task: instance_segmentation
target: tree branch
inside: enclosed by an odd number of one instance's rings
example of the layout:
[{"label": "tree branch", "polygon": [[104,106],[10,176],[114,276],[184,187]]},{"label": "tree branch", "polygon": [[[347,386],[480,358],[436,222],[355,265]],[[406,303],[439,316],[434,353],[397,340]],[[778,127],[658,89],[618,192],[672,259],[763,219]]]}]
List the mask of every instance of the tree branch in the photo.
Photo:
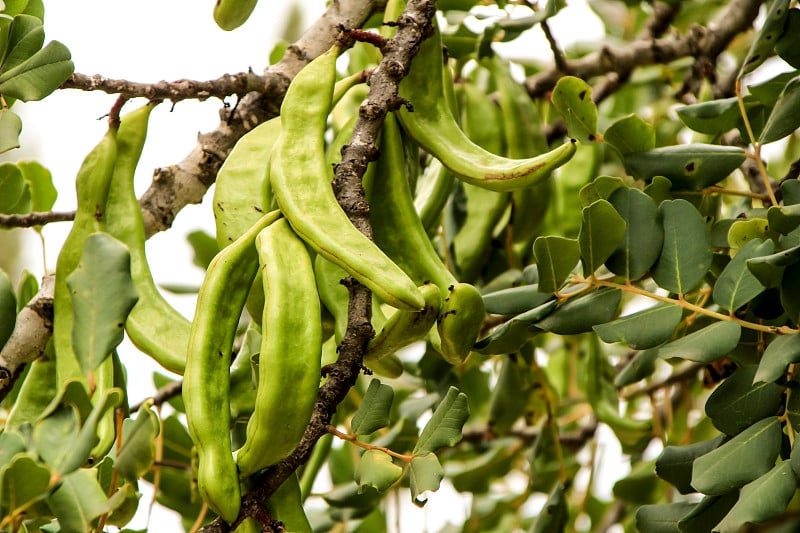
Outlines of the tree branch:
[{"label": "tree branch", "polygon": [[[571,74],[586,80],[613,72],[622,73],[631,71],[640,66],[659,64],[666,64],[680,58],[691,56],[696,57],[716,58],[734,37],[749,28],[757,15],[761,0],[731,0],[706,27],[695,26],[686,35],[673,35],[659,39],[641,39],[621,47],[603,47],[600,51],[569,62]],[[532,76],[525,80],[525,86],[532,98],[542,97],[554,87],[559,78],[563,75],[559,69],[555,68]]]},{"label": "tree branch", "polygon": [[58,222],[72,221],[75,215],[75,211],[59,212],[50,211],[48,212],[32,212],[24,214],[0,214],[0,227],[11,228],[29,228],[35,226],[45,225],[49,223]]},{"label": "tree branch", "polygon": [[[370,78],[370,90],[360,108],[351,141],[342,151],[342,162],[335,169],[334,189],[338,200],[356,227],[370,238],[369,207],[365,201],[361,178],[377,150],[375,142],[384,118],[389,111],[398,108],[401,102],[396,91],[400,80],[405,76],[422,40],[432,33],[432,20],[435,15],[435,0],[411,0],[398,21],[397,35],[383,46],[383,59]],[[354,384],[363,366],[363,359],[367,343],[374,333],[370,322],[371,312],[371,292],[365,287],[348,276],[345,283],[350,292],[347,329],[339,349],[339,357],[336,363],[325,368],[327,380],[320,389],[310,422],[301,441],[290,456],[255,478],[255,489],[243,497],[241,515],[233,525],[237,526],[249,510],[259,508],[280,485],[310,457],[315,443],[325,434],[337,407]],[[219,518],[200,530],[207,533],[232,531],[231,526]]]}]

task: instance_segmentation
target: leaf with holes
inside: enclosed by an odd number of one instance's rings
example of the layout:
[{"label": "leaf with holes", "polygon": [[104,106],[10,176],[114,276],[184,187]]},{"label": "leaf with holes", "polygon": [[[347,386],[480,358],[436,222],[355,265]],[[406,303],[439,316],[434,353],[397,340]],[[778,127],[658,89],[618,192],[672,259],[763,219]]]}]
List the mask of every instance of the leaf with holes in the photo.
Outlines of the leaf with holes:
[{"label": "leaf with holes", "polygon": [[648,123],[637,115],[632,114],[617,120],[606,129],[604,137],[604,141],[618,151],[621,156],[625,156],[632,153],[648,151],[655,148],[655,130],[652,125]]},{"label": "leaf with holes", "polygon": [[625,165],[629,172],[637,178],[649,181],[656,176],[663,176],[671,181],[674,189],[701,190],[724,179],[745,161],[745,151],[738,147],[703,144],[687,144],[661,147],[646,151],[630,153],[625,156]]},{"label": "leaf with holes", "polygon": [[602,136],[597,131],[597,108],[592,98],[592,89],[586,82],[579,78],[571,76],[565,76],[558,81],[552,93],[552,103],[567,123],[568,134],[572,137],[587,142],[602,141]]}]

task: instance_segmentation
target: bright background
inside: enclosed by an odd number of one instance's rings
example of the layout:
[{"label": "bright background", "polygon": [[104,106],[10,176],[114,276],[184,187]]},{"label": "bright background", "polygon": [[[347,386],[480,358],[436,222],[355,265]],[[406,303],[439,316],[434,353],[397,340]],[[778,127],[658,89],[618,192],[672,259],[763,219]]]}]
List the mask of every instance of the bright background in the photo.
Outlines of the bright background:
[{"label": "bright background", "polygon": [[[212,19],[213,0],[129,1],[96,0],[46,1],[45,25],[47,41],[56,39],[66,44],[72,54],[76,72],[140,82],[183,79],[207,80],[249,69],[261,73],[267,64],[269,53],[280,38],[293,2],[262,0],[246,24],[231,33],[220,30]],[[17,103],[13,109],[23,117],[22,148],[0,156],[0,160],[11,161],[35,159],[50,169],[59,195],[54,210],[63,211],[75,209],[74,177],[82,161],[106,130],[104,117],[117,96],[73,90],[56,91],[41,102]],[[141,195],[149,185],[155,168],[179,162],[193,149],[197,134],[217,127],[220,100],[212,99],[205,102],[183,101],[172,106],[168,101],[152,111],[149,135],[136,177],[136,194]],[[195,229],[215,232],[210,202],[211,190],[200,205],[188,206],[179,213],[171,230],[157,234],[147,242],[148,256],[156,283],[200,286],[204,272],[192,264],[192,254],[184,236]],[[438,531],[449,517],[459,521],[467,512],[470,504],[445,483],[422,510],[412,506],[408,496],[399,498],[398,532]],[[557,41],[567,48],[579,38],[584,41],[600,40],[604,29],[582,0],[571,0],[568,6],[549,22]],[[25,255],[20,264],[38,277],[52,270],[70,224],[51,224],[44,228],[46,267],[43,260],[40,242],[32,230],[14,230],[23,243]],[[153,394],[152,373],[158,367],[139,353],[126,341],[119,350],[127,367],[131,404]],[[629,468],[611,439],[603,439],[610,447],[600,451],[607,459],[602,462],[602,472],[595,473],[601,495],[609,496],[612,482],[626,474]],[[550,59],[549,46],[537,27],[510,45],[497,48],[510,57]],[[178,518],[172,512],[155,506],[149,523],[160,531],[181,531]],[[325,10],[324,0],[298,0],[305,28]],[[188,319],[193,315],[194,296],[166,296]],[[128,527],[136,529],[147,526],[147,505],[140,505],[140,512]],[[152,499],[150,487],[142,482],[143,503]],[[132,109],[143,102],[131,101],[125,109]],[[10,273],[15,284],[20,271]]]}]

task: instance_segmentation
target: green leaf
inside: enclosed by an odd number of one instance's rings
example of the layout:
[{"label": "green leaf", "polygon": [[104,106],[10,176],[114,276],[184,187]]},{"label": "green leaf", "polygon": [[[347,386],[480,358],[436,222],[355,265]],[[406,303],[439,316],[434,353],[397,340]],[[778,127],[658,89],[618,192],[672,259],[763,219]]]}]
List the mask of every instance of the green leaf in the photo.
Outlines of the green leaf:
[{"label": "green leaf", "polygon": [[426,453],[424,454],[415,456],[410,463],[409,472],[409,481],[412,498],[413,503],[420,507],[424,506],[428,499],[422,494],[427,491],[437,491],[444,476],[444,472],[438,459],[434,453]]},{"label": "green leaf", "polygon": [[0,213],[7,214],[22,214],[30,212],[31,204],[30,190],[21,173],[17,166],[11,163],[0,164]]},{"label": "green leaf", "polygon": [[138,299],[138,294],[131,277],[130,268],[130,256],[126,246],[108,234],[99,232],[91,235],[86,239],[79,264],[66,280],[72,296],[73,314],[74,318],[72,336],[75,352],[85,373],[92,371],[105,360],[122,340],[126,318]]},{"label": "green leaf", "polygon": [[588,276],[594,273],[611,255],[615,251],[625,235],[626,229],[625,221],[607,200],[599,200],[582,210],[582,222],[578,238],[583,266],[584,275]]},{"label": "green leaf", "polygon": [[740,496],[737,502],[725,517],[713,530],[721,533],[736,533],[744,525],[748,523],[762,523],[778,516],[785,511],[797,488],[797,483],[789,461],[783,461],[775,466],[767,473],[746,485],[741,489]]},{"label": "green leaf", "polygon": [[702,280],[711,264],[712,256],[708,230],[702,217],[695,207],[685,200],[663,201],[659,207],[662,218],[664,230],[664,240],[659,258],[652,270],[652,277],[660,287],[675,293],[684,294],[691,290]]},{"label": "green leaf", "polygon": [[[767,144],[783,138],[795,131],[800,125],[800,118],[795,111],[800,103],[800,77],[796,77],[788,82],[778,99],[768,118],[759,138],[760,144]],[[772,0],[776,2],[780,0]]]},{"label": "green leaf", "polygon": [[779,452],[782,434],[778,417],[771,417],[759,421],[716,449],[696,459],[694,463],[691,485],[701,493],[711,495],[721,495],[732,491],[760,477],[771,469]]},{"label": "green leaf", "polygon": [[769,240],[763,241],[759,239],[754,239],[741,248],[720,274],[714,286],[712,295],[715,302],[722,308],[732,312],[738,309],[750,301],[766,289],[750,271],[747,267],[747,260],[771,254],[775,251],[773,241]]},{"label": "green leaf", "polygon": [[32,211],[43,212],[51,210],[57,198],[58,193],[53,184],[52,176],[49,170],[36,161],[19,161],[17,166],[21,172],[23,177],[30,187],[31,193]]},{"label": "green leaf", "polygon": [[579,78],[571,76],[565,76],[558,81],[552,93],[552,103],[567,123],[567,128],[569,136],[583,141],[593,142],[602,140],[602,136],[597,133],[597,108],[592,98],[592,89],[586,82]]},{"label": "green leaf", "polygon": [[22,122],[19,116],[9,109],[0,110],[0,154],[16,148],[20,147],[19,138],[22,128]]},{"label": "green leaf", "polygon": [[783,393],[783,388],[771,382],[763,382],[753,385],[754,377],[756,370],[756,365],[747,365],[739,368],[716,388],[706,402],[705,410],[715,427],[727,435],[735,435],[756,422],[777,412],[782,401]]},{"label": "green leaf", "polygon": [[367,487],[371,487],[382,493],[386,492],[393,485],[403,476],[404,471],[401,466],[394,464],[390,455],[378,449],[372,449],[367,451],[362,455],[354,474],[354,478],[359,487],[360,493]]},{"label": "green leaf", "polygon": [[743,63],[738,76],[740,78],[756,69],[759,66],[770,56],[775,44],[784,32],[784,27],[788,12],[788,7],[791,0],[772,0],[771,4],[763,24],[759,32],[753,41]]},{"label": "green leaf", "polygon": [[461,440],[461,430],[469,415],[469,409],[466,396],[455,388],[451,386],[439,405],[435,410],[431,418],[423,429],[413,451],[414,455],[421,455],[430,452],[434,452],[443,447],[453,446]]},{"label": "green leaf", "polygon": [[621,342],[634,349],[640,350],[656,346],[669,339],[682,317],[682,310],[679,305],[664,304],[648,308],[604,324],[599,324],[593,327],[594,330],[602,340],[608,343]]},{"label": "green leaf", "polygon": [[776,338],[769,343],[760,360],[757,371],[754,376],[752,382],[754,384],[760,382],[774,382],[781,378],[785,373],[789,364],[800,362],[800,336],[796,335],[784,335]]},{"label": "green leaf", "polygon": [[372,379],[358,409],[354,415],[351,422],[351,433],[359,435],[367,435],[372,433],[378,429],[385,427],[390,423],[390,412],[394,396],[394,391],[390,386],[383,384],[377,379]]},{"label": "green leaf", "polygon": [[653,501],[657,501],[663,489],[654,469],[655,464],[655,460],[641,461],[633,465],[630,473],[624,477],[616,481],[613,486],[613,494],[616,500],[621,500],[637,504],[646,504]]},{"label": "green leaf", "polygon": [[795,8],[789,10],[785,24],[784,31],[782,35],[775,44],[775,51],[781,58],[794,68],[800,68],[800,9]]},{"label": "green leaf", "polygon": [[736,321],[719,321],[669,343],[659,348],[659,356],[664,359],[679,358],[702,363],[710,363],[727,355],[735,349],[741,335],[741,327]]},{"label": "green leaf", "polygon": [[604,136],[605,143],[609,144],[619,152],[621,156],[626,156],[631,153],[648,151],[655,147],[655,128],[637,115],[633,114],[617,120],[606,129]]},{"label": "green leaf", "polygon": [[741,119],[738,98],[734,97],[719,99],[686,106],[677,109],[677,115],[684,124],[691,129],[698,132],[711,135],[721,134],[737,128]]},{"label": "green leaf", "polygon": [[625,166],[633,176],[648,181],[657,176],[664,176],[672,182],[675,189],[701,190],[724,179],[745,161],[745,151],[738,147],[703,144],[687,144],[661,147],[646,151],[630,153],[625,156]]},{"label": "green leaf", "polygon": [[59,487],[47,500],[49,506],[59,522],[62,531],[92,531],[92,521],[105,512],[107,499],[96,477],[96,469],[82,469],[71,473],[63,478]]},{"label": "green leaf", "polygon": [[706,454],[719,447],[725,440],[725,436],[721,435],[712,439],[681,446],[666,446],[656,460],[655,469],[657,475],[674,486],[682,494],[687,494],[695,492],[695,488],[691,484],[692,468],[695,459]]},{"label": "green leaf", "polygon": [[623,188],[627,188],[625,181],[621,178],[613,176],[599,176],[591,182],[582,187],[579,192],[580,205],[585,207],[590,205],[598,200],[608,200],[613,193],[619,189]]},{"label": "green leaf", "polygon": [[205,270],[219,251],[219,247],[215,238],[203,230],[196,230],[189,233],[186,238],[193,251],[193,264]]},{"label": "green leaf", "polygon": [[16,15],[9,28],[9,36],[0,72],[5,72],[19,65],[32,56],[41,49],[44,42],[44,32],[42,21],[38,18],[28,15]]},{"label": "green leaf", "polygon": [[51,475],[50,470],[29,453],[20,453],[10,457],[0,467],[0,515],[5,516],[27,504],[45,497],[49,488]]},{"label": "green leaf", "polygon": [[699,531],[707,532],[712,531],[714,527],[730,510],[739,498],[739,492],[735,491],[721,496],[706,496],[683,518],[679,521],[678,526],[682,533],[691,533]]},{"label": "green leaf", "polygon": [[605,264],[610,271],[633,281],[645,275],[657,260],[661,252],[664,238],[664,234],[657,206],[651,197],[635,188],[623,188],[615,191],[608,200],[626,223],[624,237]]},{"label": "green leaf", "polygon": [[535,324],[539,328],[561,335],[572,335],[591,331],[593,326],[611,321],[616,316],[618,307],[621,300],[621,290],[604,287],[597,290],[575,297],[571,298],[564,303],[557,306],[553,312]]},{"label": "green leaf", "polygon": [[677,503],[647,505],[641,506],[637,509],[635,517],[637,530],[641,533],[680,533],[678,526],[678,522],[692,510],[696,507],[697,503],[683,502],[675,502]]},{"label": "green leaf", "polygon": [[149,408],[152,402],[148,400],[140,409],[135,420],[129,419],[124,420],[122,431],[122,445],[117,451],[115,462],[115,467],[122,476],[133,483],[151,469],[156,457],[156,439],[159,433],[159,423],[158,416]]},{"label": "green leaf", "polygon": [[797,323],[800,318],[800,263],[795,263],[786,267],[783,274],[780,286],[780,301],[787,314],[793,322]]},{"label": "green leaf", "polygon": [[504,289],[483,295],[483,298],[487,313],[496,314],[516,314],[524,312],[539,306],[555,298],[551,293],[544,293],[539,290],[538,284],[533,284]]},{"label": "green leaf", "polygon": [[767,212],[767,219],[769,224],[769,228],[786,236],[800,225],[800,204],[792,204],[794,205],[776,206],[771,206]]},{"label": "green leaf", "polygon": [[539,273],[539,290],[544,293],[552,293],[558,291],[580,259],[580,247],[577,240],[556,236],[539,237],[534,241],[533,250]]},{"label": "green leaf", "polygon": [[484,493],[488,492],[492,480],[503,477],[508,474],[512,467],[515,459],[519,457],[519,449],[514,438],[502,437],[493,439],[486,449],[479,455],[462,460],[448,460],[447,465],[446,476],[457,491],[462,492]]},{"label": "green leaf", "polygon": [[737,220],[729,227],[727,239],[733,255],[750,241],[756,239],[768,239],[769,224],[767,220],[762,218],[754,218],[747,220]]},{"label": "green leaf", "polygon": [[634,383],[651,375],[655,369],[655,363],[658,358],[658,349],[653,348],[637,352],[615,377],[614,384],[616,387],[621,388]]},{"label": "green leaf", "polygon": [[673,199],[671,192],[672,184],[668,179],[662,176],[655,176],[650,183],[644,187],[643,192],[653,199],[656,205],[660,205],[664,201]]},{"label": "green leaf", "polygon": [[534,524],[529,531],[532,533],[553,533],[565,531],[568,524],[569,515],[568,510],[568,504],[565,496],[566,488],[562,483],[557,483],[551,491],[545,504],[537,518]]},{"label": "green leaf", "polygon": [[15,292],[10,280],[6,273],[0,268],[0,349],[4,346],[14,329],[17,312],[17,301]]},{"label": "green leaf", "polygon": [[543,304],[518,315],[494,329],[489,335],[477,341],[473,348],[480,353],[487,354],[505,354],[515,352],[532,337],[543,331],[534,324],[549,314],[556,306],[556,300],[551,300]]},{"label": "green leaf", "polygon": [[782,279],[785,268],[790,265],[800,262],[800,246],[797,246],[769,255],[751,258],[746,261],[747,266],[752,274],[758,279],[760,283],[766,287],[778,287]]},{"label": "green leaf", "polygon": [[25,102],[39,100],[48,95],[59,87],[73,73],[74,69],[69,50],[61,42],[53,41],[31,57],[15,67],[0,74],[0,94],[6,97],[13,97]]}]

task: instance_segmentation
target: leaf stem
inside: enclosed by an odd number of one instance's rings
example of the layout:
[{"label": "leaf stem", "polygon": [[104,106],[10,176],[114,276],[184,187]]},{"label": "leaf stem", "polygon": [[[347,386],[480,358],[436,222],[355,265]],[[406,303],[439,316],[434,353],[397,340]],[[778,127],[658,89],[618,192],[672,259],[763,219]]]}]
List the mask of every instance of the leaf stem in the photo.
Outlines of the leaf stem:
[{"label": "leaf stem", "polygon": [[326,425],[326,430],[331,434],[341,439],[352,443],[353,444],[366,450],[378,450],[403,461],[409,463],[414,459],[415,455],[401,454],[384,447],[372,445],[358,440],[357,436],[344,433],[337,430],[336,428],[329,424],[330,425]]},{"label": "leaf stem", "polygon": [[754,150],[753,157],[755,160],[767,191],[772,205],[779,205],[770,183],[768,175],[761,156],[761,146],[755,138],[746,110],[742,95],[741,79],[736,79],[735,90],[740,112],[749,138]]}]

